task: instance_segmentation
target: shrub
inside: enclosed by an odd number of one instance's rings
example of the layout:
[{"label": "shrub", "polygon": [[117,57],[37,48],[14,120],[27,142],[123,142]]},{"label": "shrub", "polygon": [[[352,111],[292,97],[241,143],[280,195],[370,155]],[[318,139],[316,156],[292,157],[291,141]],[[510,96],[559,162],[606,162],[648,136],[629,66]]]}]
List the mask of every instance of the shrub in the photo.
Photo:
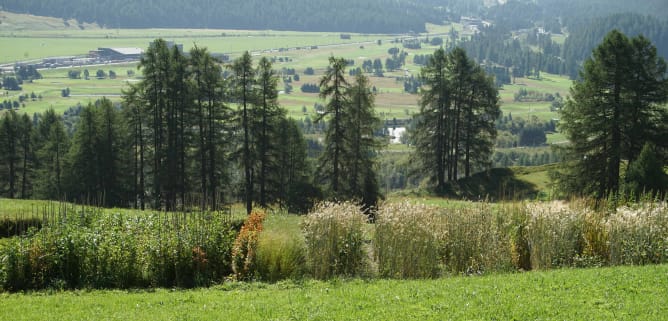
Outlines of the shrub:
[{"label": "shrub", "polygon": [[366,217],[358,206],[352,203],[346,202],[344,203],[324,203],[319,205],[306,217],[303,225],[308,261],[312,276],[319,279],[326,279],[336,276],[362,276],[366,270],[368,257],[363,247],[363,227],[365,223]]},{"label": "shrub", "polygon": [[509,270],[512,266],[510,247],[510,238],[508,237],[510,220],[503,212],[493,209],[489,203],[471,203],[468,205],[446,210],[443,214],[445,231],[443,232],[445,236],[442,251],[444,258],[445,269],[455,273],[476,274],[493,271],[502,271]]},{"label": "shrub", "polygon": [[575,261],[575,258],[583,253],[583,233],[584,215],[573,209],[565,206],[560,206],[556,203],[548,203],[544,204],[534,204],[528,205],[529,217],[527,239],[530,250],[531,258],[531,267],[534,269],[549,269],[553,267],[561,267],[572,266]]},{"label": "shrub", "polygon": [[190,287],[220,282],[232,272],[230,256],[234,233],[225,219],[206,213],[160,213],[124,216],[120,214],[104,214],[98,209],[82,208],[64,215],[59,214],[51,221],[45,223],[40,231],[34,230],[24,236],[14,238],[0,250],[0,257],[4,258],[0,264],[0,288],[11,291],[50,288],[124,288],[153,286],[170,287]]},{"label": "shrub", "polygon": [[256,263],[256,258],[259,236],[263,229],[263,222],[266,216],[263,210],[253,210],[244,223],[234,243],[232,250],[232,266],[236,279],[241,280],[254,278],[257,266]]},{"label": "shrub", "polygon": [[610,216],[608,220],[609,246],[609,259],[611,265],[628,264],[635,265],[665,263],[668,259],[668,205],[664,202],[659,204],[653,203],[645,203],[634,208],[630,207],[622,207]]},{"label": "shrub", "polygon": [[408,203],[400,203],[398,204],[387,204],[381,207],[376,215],[374,242],[374,254],[378,267],[379,275],[383,277],[400,278],[429,278],[438,276],[440,259],[439,250],[439,239],[443,238],[440,218],[436,208],[423,205],[416,205]]}]

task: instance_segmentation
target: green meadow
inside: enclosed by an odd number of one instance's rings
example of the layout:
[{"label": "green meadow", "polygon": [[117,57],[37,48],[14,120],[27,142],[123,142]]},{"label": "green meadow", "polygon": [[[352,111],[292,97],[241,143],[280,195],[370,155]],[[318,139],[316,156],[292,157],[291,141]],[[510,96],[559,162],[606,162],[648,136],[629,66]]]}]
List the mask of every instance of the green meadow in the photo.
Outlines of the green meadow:
[{"label": "green meadow", "polygon": [[462,276],[431,280],[373,280],[289,281],[272,284],[260,283],[230,283],[205,289],[189,290],[160,289],[148,291],[140,290],[127,290],[52,292],[0,294],[0,319],[7,320],[259,320],[664,320],[668,310],[668,265],[654,266],[556,270],[547,272],[535,272],[481,276]]}]

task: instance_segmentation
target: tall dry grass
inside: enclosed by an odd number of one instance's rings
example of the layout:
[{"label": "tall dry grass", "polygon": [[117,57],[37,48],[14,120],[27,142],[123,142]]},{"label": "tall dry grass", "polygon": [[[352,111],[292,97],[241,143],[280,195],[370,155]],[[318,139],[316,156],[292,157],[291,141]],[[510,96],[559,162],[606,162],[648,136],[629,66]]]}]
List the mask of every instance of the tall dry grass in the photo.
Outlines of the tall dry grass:
[{"label": "tall dry grass", "polygon": [[398,278],[430,278],[440,276],[441,250],[440,245],[445,236],[441,225],[443,221],[436,207],[418,204],[405,203],[392,203],[383,205],[376,214],[375,233],[373,241],[374,257],[377,263],[378,272],[381,277]]},{"label": "tall dry grass", "polygon": [[[586,201],[507,203],[501,204],[473,203],[455,208],[444,208],[408,203],[383,204],[378,211],[374,227],[372,264],[381,278],[432,278],[447,274],[478,274],[504,271],[631,264],[668,263],[668,208],[665,203],[647,202],[612,210],[606,206],[595,209]],[[320,209],[310,224],[318,221],[318,231],[312,230],[310,235],[319,235],[318,243],[330,245],[328,249],[309,250],[308,259],[312,262],[322,262],[321,266],[331,266],[338,248],[339,241],[347,238],[341,223],[333,224],[344,214],[336,212],[356,213],[354,209],[339,205],[329,205]],[[360,213],[354,215],[356,226],[362,225]],[[366,260],[361,253],[348,259]]]},{"label": "tall dry grass", "polygon": [[606,226],[608,238],[608,257],[610,265],[636,265],[662,263],[668,262],[668,204],[664,203],[646,203],[640,206],[631,207],[627,206],[621,208],[608,218]]},{"label": "tall dry grass", "polygon": [[366,218],[359,206],[349,202],[343,203],[323,203],[317,206],[312,212],[308,214],[303,223],[303,230],[305,241],[308,264],[311,276],[320,279],[326,279],[336,276],[357,276],[364,275],[368,268],[368,256],[364,246],[364,226],[366,222]]}]

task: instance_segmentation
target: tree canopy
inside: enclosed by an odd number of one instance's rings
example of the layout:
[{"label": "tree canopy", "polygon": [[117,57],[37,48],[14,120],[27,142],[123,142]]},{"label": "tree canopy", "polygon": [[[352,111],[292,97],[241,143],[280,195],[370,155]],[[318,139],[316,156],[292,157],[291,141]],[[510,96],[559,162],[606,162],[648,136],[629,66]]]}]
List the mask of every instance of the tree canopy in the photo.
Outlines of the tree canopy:
[{"label": "tree canopy", "polygon": [[[444,193],[446,181],[455,181],[461,177],[468,177],[475,171],[489,167],[494,140],[496,136],[495,120],[499,117],[498,93],[492,79],[476,64],[468,57],[463,49],[457,48],[447,54],[442,48],[435,51],[428,63],[421,71],[421,77],[424,85],[421,91],[420,111],[415,117],[415,129],[411,134],[417,146],[413,157],[420,171],[436,185],[437,192]],[[464,171],[463,176],[459,169],[463,167]]]},{"label": "tree canopy", "polygon": [[657,56],[657,51],[650,41],[641,35],[630,39],[615,29],[608,34],[600,45],[594,49],[592,57],[587,60],[580,75],[581,80],[575,81],[571,89],[571,94],[561,113],[560,128],[571,143],[564,148],[565,161],[561,170],[554,175],[562,191],[601,198],[618,192],[620,188],[620,177],[622,164],[626,163],[631,169],[645,142],[654,143],[663,156],[668,146],[666,140],[668,112],[664,105],[668,100],[668,79],[665,60]]}]

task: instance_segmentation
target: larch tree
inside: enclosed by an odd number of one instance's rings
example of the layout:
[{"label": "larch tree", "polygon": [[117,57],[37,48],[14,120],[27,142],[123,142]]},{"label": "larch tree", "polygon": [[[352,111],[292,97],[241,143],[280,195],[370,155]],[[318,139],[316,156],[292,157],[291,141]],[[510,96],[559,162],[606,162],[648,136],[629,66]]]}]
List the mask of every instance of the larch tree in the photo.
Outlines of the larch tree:
[{"label": "larch tree", "polygon": [[436,189],[440,192],[444,191],[447,180],[449,161],[448,157],[451,144],[449,133],[450,129],[451,106],[450,101],[451,89],[449,85],[446,55],[442,48],[436,50],[429,59],[427,65],[421,69],[420,76],[425,87],[420,92],[420,111],[415,118],[416,126],[411,135],[416,145],[415,153],[411,157],[419,164],[418,168],[436,184]]},{"label": "larch tree", "polygon": [[37,162],[35,192],[35,197],[39,199],[61,200],[64,199],[64,190],[62,177],[65,158],[69,149],[69,137],[63,124],[62,116],[56,114],[52,107],[38,117],[39,119],[36,130],[36,158]]},{"label": "larch tree", "polygon": [[190,51],[191,81],[193,85],[195,105],[194,113],[196,116],[194,122],[197,129],[196,149],[199,160],[197,164],[199,177],[200,192],[202,196],[202,207],[217,208],[219,202],[220,184],[223,160],[220,156],[224,143],[221,136],[223,129],[222,124],[229,116],[229,111],[223,103],[224,95],[223,87],[222,70],[217,60],[204,48],[195,47]]},{"label": "larch tree", "polygon": [[343,58],[336,58],[332,56],[329,59],[329,65],[327,70],[320,81],[320,98],[329,100],[326,105],[324,113],[317,118],[317,122],[327,116],[328,124],[325,139],[325,148],[319,163],[319,173],[326,183],[333,198],[345,197],[342,181],[343,160],[345,149],[345,121],[349,97],[347,96],[347,92],[349,85],[345,78],[345,70],[348,62]]},{"label": "larch tree", "polygon": [[654,143],[663,154],[667,145],[665,138],[668,112],[663,104],[668,100],[668,80],[665,61],[656,55],[656,49],[644,37],[640,36],[630,39],[618,31],[614,30],[608,34],[600,45],[594,49],[592,57],[585,61],[580,79],[573,83],[570,96],[561,112],[560,129],[566,136],[570,142],[563,150],[564,161],[561,167],[553,176],[562,192],[603,198],[620,190],[620,173],[623,162],[633,163],[638,156],[644,143]]},{"label": "larch tree", "polygon": [[0,158],[3,177],[3,185],[6,184],[6,193],[4,193],[8,198],[12,199],[16,197],[17,190],[19,161],[20,163],[19,138],[20,133],[19,126],[19,117],[12,109],[7,113],[5,113],[0,123]]},{"label": "larch tree", "polygon": [[[438,49],[430,58],[427,65],[420,70],[424,86],[420,92],[420,111],[416,117],[416,125],[412,133],[416,146],[416,151],[412,156],[418,165],[420,172],[434,182],[438,193],[444,193],[447,182],[471,176],[474,171],[486,168],[491,162],[493,143],[496,137],[495,122],[500,113],[498,103],[498,92],[492,79],[477,65],[469,58],[463,49],[455,48],[447,55],[443,49]],[[464,168],[464,175],[460,171],[460,166]]]},{"label": "larch tree", "polygon": [[232,88],[233,94],[233,98],[238,105],[238,119],[243,133],[240,156],[244,175],[244,200],[246,207],[247,214],[250,214],[252,210],[254,197],[254,170],[253,166],[255,157],[252,142],[252,111],[256,102],[255,81],[255,71],[252,65],[252,58],[247,50],[242,56],[234,61],[230,67],[233,73]]},{"label": "larch tree", "polygon": [[288,210],[291,213],[305,213],[309,211],[315,200],[322,198],[319,188],[312,183],[311,166],[308,159],[307,146],[306,142],[295,120],[291,118],[282,118],[277,129],[278,144],[281,148],[278,151],[278,160],[279,168],[276,173],[278,186],[282,187],[278,190],[278,202],[281,207]]},{"label": "larch tree", "polygon": [[347,110],[344,119],[346,149],[345,149],[343,162],[345,170],[343,175],[346,179],[346,193],[349,198],[358,199],[365,210],[370,210],[377,205],[380,193],[375,171],[376,157],[381,146],[380,141],[374,137],[375,131],[381,127],[380,120],[375,114],[374,107],[374,98],[368,78],[361,73],[356,75],[354,83],[348,89]]},{"label": "larch tree", "polygon": [[278,181],[276,175],[279,170],[278,157],[279,149],[284,147],[279,145],[277,138],[278,128],[281,124],[280,120],[285,117],[285,111],[279,106],[277,85],[278,83],[278,77],[276,73],[272,68],[272,64],[266,57],[262,57],[258,63],[256,84],[257,88],[257,103],[254,109],[253,126],[254,145],[257,151],[257,174],[258,194],[257,201],[260,206],[265,207],[277,199],[278,192],[283,186],[278,185]]},{"label": "larch tree", "polygon": [[146,153],[146,140],[145,138],[146,132],[144,100],[141,94],[142,91],[141,84],[129,85],[129,88],[123,91],[123,117],[128,127],[129,140],[132,141],[130,154],[133,166],[132,173],[132,190],[134,207],[144,210],[146,205],[145,167]]}]

